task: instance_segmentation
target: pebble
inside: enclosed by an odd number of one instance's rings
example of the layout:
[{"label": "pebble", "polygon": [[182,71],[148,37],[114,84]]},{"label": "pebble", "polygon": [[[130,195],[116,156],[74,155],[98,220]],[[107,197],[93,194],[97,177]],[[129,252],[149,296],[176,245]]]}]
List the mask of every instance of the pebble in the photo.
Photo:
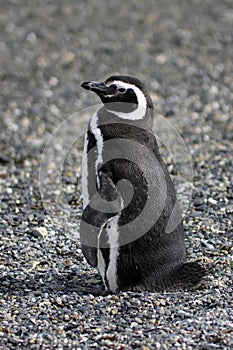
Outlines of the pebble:
[{"label": "pebble", "polygon": [[190,213],[189,216],[192,217],[198,217],[202,216],[202,212],[200,211],[194,211]]},{"label": "pebble", "polygon": [[31,233],[34,237],[39,238],[41,237],[44,238],[46,237],[48,232],[46,228],[44,227],[35,227],[31,232]]},{"label": "pebble", "polygon": [[213,199],[214,198],[209,198],[208,201],[210,204],[217,205],[217,200]]},{"label": "pebble", "polygon": [[75,54],[71,52],[67,52],[63,54],[62,57],[62,63],[64,67],[68,67],[72,65],[75,59]]},{"label": "pebble", "polygon": [[53,87],[57,86],[59,81],[58,78],[53,76],[54,77],[51,77],[49,81],[49,85]]},{"label": "pebble", "polygon": [[138,323],[136,322],[132,322],[131,324],[131,328],[137,328],[138,327]]},{"label": "pebble", "polygon": [[27,37],[27,41],[31,42],[31,43],[36,41],[37,39],[37,37],[35,33],[33,32],[29,32],[31,33],[28,33]]},{"label": "pebble", "polygon": [[226,207],[226,213],[229,214],[233,214],[233,205],[230,205]]}]

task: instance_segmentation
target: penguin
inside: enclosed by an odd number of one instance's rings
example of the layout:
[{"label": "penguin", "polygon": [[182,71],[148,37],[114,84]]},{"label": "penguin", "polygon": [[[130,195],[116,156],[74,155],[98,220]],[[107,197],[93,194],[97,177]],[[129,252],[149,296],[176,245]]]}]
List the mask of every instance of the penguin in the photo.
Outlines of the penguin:
[{"label": "penguin", "polygon": [[155,135],[151,131],[154,114],[154,109],[152,100],[144,84],[136,78],[122,75],[110,76],[105,82],[91,81],[86,81],[80,86],[97,94],[102,103],[98,111],[92,116],[85,137],[82,168],[83,209],[80,227],[80,239],[83,254],[90,265],[99,269],[106,291],[116,293],[123,290],[142,291],[188,290],[199,286],[207,271],[197,262],[187,262],[184,238],[184,231],[181,212],[178,207],[174,186],[161,155]]}]

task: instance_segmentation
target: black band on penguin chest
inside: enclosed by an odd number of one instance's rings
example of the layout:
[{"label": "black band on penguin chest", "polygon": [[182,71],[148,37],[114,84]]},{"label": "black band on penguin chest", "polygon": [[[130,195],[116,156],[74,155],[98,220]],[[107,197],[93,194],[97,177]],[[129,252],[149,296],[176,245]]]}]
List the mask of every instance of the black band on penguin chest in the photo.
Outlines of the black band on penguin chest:
[{"label": "black band on penguin chest", "polygon": [[97,142],[95,137],[91,131],[89,129],[87,132],[87,139],[88,143],[87,148],[87,153],[91,151],[94,147],[96,147]]},{"label": "black band on penguin chest", "polygon": [[[104,281],[106,285],[107,289],[109,289],[109,285],[107,276],[107,272],[110,261],[110,247],[108,241],[109,238],[108,237],[106,230],[106,225],[102,230],[99,236],[99,240],[98,244],[103,258],[105,267],[104,274]],[[105,247],[106,248],[101,248],[101,247]]]}]

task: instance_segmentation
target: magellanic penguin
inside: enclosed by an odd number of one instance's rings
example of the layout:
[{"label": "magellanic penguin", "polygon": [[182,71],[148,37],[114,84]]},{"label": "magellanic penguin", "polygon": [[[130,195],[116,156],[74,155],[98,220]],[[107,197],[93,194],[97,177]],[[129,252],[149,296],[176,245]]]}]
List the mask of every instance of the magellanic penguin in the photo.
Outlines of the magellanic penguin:
[{"label": "magellanic penguin", "polygon": [[121,290],[146,291],[158,291],[176,289],[191,289],[199,285],[206,270],[196,262],[187,262],[181,213],[177,208],[177,204],[175,190],[167,169],[161,157],[156,139],[151,131],[153,119],[153,103],[143,83],[137,79],[132,77],[119,75],[108,78],[105,82],[88,81],[80,85],[85,89],[95,92],[104,104],[92,117],[86,134],[83,157],[82,183],[84,204],[80,228],[80,236],[83,254],[90,265],[98,268],[107,291],[116,292]]}]

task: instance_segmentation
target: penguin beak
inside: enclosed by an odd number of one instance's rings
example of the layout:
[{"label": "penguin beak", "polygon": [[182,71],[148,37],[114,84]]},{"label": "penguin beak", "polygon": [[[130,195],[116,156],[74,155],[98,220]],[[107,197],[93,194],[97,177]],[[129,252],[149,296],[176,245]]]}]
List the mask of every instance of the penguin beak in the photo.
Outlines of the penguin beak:
[{"label": "penguin beak", "polygon": [[99,95],[109,95],[113,93],[114,92],[112,88],[112,87],[106,85],[106,83],[102,82],[90,81],[86,81],[81,84],[81,88],[82,87],[87,90],[90,90],[98,94]]}]

